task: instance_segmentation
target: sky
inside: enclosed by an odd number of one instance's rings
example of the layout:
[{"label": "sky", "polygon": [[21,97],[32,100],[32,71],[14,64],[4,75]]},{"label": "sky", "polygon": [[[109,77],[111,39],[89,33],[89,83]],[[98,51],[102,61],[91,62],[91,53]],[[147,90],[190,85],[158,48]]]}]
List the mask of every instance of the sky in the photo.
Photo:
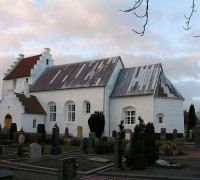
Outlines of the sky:
[{"label": "sky", "polygon": [[[198,11],[194,14],[191,20],[191,29],[188,31],[183,30],[186,20],[183,15],[189,16],[192,4],[192,0],[150,0],[149,5],[149,19],[144,36],[140,36],[132,31],[132,29],[140,31],[145,20],[136,18],[132,13],[124,13],[119,10],[126,10],[133,5],[133,1],[129,0],[46,0],[0,0],[0,60],[1,64],[0,69],[0,98],[1,100],[3,76],[19,55],[24,53],[25,57],[41,54],[47,46],[50,50],[56,65],[115,56],[121,56],[125,67],[131,67],[150,64],[161,63],[165,74],[179,91],[185,99],[184,104],[184,109],[188,110],[191,103],[194,104],[196,111],[200,111],[200,38],[195,38],[194,35],[200,35],[200,0],[196,0],[196,7]],[[143,15],[145,8],[145,3],[136,13]]]}]

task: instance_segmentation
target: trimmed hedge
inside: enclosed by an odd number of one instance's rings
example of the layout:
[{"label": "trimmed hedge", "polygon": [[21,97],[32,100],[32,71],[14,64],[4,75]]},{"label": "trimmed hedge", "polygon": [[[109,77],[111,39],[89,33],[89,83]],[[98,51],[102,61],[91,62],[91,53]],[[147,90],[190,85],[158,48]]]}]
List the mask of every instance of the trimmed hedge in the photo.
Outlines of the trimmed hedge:
[{"label": "trimmed hedge", "polygon": [[32,143],[41,143],[42,136],[41,133],[35,133],[21,132],[14,132],[13,135],[13,140],[16,142],[20,141],[19,140],[19,135],[22,134],[25,136],[25,143],[29,143],[27,144]]},{"label": "trimmed hedge", "polygon": [[108,142],[100,140],[99,141],[99,142],[95,144],[95,152],[96,154],[100,154],[109,153],[114,151],[114,142]]}]

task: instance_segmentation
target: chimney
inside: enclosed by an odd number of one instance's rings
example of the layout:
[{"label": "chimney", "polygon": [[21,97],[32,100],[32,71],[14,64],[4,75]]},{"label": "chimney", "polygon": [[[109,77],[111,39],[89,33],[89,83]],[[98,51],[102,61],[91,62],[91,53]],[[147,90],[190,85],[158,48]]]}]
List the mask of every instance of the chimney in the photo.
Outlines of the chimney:
[{"label": "chimney", "polygon": [[30,98],[29,87],[28,77],[27,79],[26,77],[26,82],[24,82],[24,94],[26,98]]},{"label": "chimney", "polygon": [[50,48],[44,48],[44,52],[48,54],[50,54]]},{"label": "chimney", "polygon": [[23,54],[19,54],[19,59],[23,59],[24,57],[24,55]]}]

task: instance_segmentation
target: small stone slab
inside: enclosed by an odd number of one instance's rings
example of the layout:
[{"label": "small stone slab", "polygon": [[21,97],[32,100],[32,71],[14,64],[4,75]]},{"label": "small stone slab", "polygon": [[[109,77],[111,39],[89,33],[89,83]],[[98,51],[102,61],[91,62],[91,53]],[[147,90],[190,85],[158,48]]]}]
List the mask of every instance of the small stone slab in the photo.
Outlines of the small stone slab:
[{"label": "small stone slab", "polygon": [[111,161],[108,159],[101,158],[97,157],[91,157],[93,158],[88,158],[89,160],[98,161],[96,162],[101,162],[106,163]]},{"label": "small stone slab", "polygon": [[156,166],[163,167],[171,167],[171,166],[167,161],[163,160],[160,160],[160,159],[156,161],[155,164]]},{"label": "small stone slab", "polygon": [[5,169],[0,169],[0,178],[3,179],[12,178],[13,176],[13,172],[9,170]]}]

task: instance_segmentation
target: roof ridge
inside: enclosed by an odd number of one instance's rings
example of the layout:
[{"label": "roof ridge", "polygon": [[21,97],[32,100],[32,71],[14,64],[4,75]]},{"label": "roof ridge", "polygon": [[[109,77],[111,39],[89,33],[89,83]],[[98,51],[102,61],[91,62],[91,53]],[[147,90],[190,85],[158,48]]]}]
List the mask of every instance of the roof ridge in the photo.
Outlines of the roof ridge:
[{"label": "roof ridge", "polygon": [[137,66],[125,68],[123,69],[129,69],[142,67],[146,66],[155,65],[161,65],[162,67],[162,63],[156,63],[152,64],[149,64]]},{"label": "roof ridge", "polygon": [[109,60],[111,58],[118,58],[121,56],[112,56],[114,57],[102,58],[90,60],[79,61],[66,64],[55,65],[52,67],[51,68],[62,66],[71,65],[71,64],[75,64],[88,63],[89,62],[90,63],[91,62],[103,60]]}]

